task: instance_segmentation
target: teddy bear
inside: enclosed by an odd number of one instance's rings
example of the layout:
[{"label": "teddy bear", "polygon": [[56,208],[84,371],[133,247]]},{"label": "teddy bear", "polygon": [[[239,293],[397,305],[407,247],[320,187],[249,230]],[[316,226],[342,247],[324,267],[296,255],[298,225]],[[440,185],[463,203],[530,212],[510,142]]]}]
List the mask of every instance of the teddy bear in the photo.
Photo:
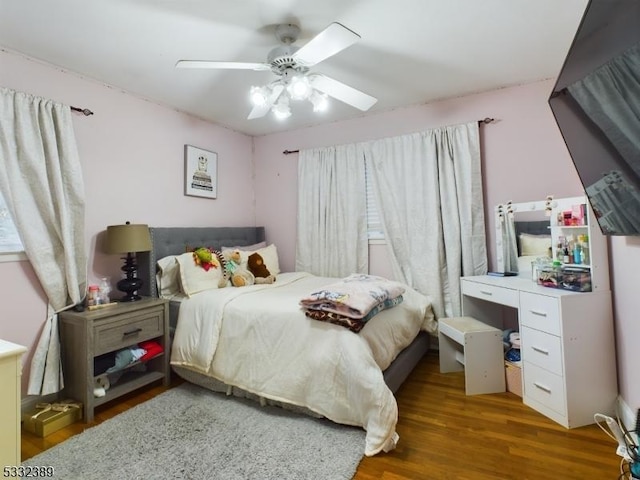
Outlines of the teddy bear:
[{"label": "teddy bear", "polygon": [[97,376],[94,380],[94,388],[93,393],[96,398],[102,397],[106,395],[106,391],[110,388],[110,382],[108,376],[105,374]]},{"label": "teddy bear", "polygon": [[249,255],[248,260],[248,270],[254,275],[256,284],[270,284],[275,282],[275,276],[271,274],[266,266],[262,257],[258,252]]},{"label": "teddy bear", "polygon": [[229,282],[232,286],[239,287],[253,285],[255,283],[255,278],[252,273],[241,265],[241,251],[236,249],[234,250],[226,250],[222,252],[222,254],[224,261],[223,278],[220,283],[224,283],[225,284],[220,286],[226,286]]}]

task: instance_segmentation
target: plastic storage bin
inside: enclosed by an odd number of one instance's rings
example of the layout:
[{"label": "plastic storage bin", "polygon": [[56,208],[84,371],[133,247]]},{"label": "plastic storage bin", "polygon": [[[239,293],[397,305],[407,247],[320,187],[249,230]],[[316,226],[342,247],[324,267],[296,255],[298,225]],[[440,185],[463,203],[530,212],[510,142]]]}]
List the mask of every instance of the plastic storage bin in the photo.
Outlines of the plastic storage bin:
[{"label": "plastic storage bin", "polygon": [[591,274],[589,269],[576,267],[568,267],[562,269],[561,275],[560,288],[568,290],[583,292],[590,292],[592,289]]}]

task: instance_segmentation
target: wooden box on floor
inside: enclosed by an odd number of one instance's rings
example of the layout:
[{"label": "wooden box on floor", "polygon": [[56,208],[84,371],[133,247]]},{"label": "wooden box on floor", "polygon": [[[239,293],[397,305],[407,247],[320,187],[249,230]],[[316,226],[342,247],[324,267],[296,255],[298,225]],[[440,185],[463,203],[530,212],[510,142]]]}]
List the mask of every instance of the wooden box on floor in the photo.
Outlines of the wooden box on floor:
[{"label": "wooden box on floor", "polygon": [[23,429],[40,437],[45,437],[56,431],[74,423],[82,419],[83,413],[82,404],[76,404],[70,407],[65,411],[48,410],[43,412],[43,409],[36,409],[23,414],[22,417],[22,425]]},{"label": "wooden box on floor", "polygon": [[522,372],[520,366],[511,362],[505,361],[505,367],[506,385],[507,391],[515,394],[520,397],[524,396],[523,395],[522,386]]}]

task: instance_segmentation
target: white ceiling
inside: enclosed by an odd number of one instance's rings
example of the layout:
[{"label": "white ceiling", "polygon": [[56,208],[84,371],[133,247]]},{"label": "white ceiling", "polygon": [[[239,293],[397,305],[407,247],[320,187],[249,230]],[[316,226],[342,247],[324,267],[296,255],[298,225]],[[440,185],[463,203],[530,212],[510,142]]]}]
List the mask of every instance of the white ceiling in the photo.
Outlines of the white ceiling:
[{"label": "white ceiling", "polygon": [[[26,55],[250,135],[260,135],[364,115],[375,112],[540,80],[557,76],[588,0],[137,0],[0,0],[0,47]],[[270,49],[278,44],[273,32],[277,23],[297,23],[301,28],[299,47],[335,20],[361,35],[361,41],[312,68],[378,98],[378,102],[366,114],[333,99],[329,113],[314,114],[308,101],[292,104],[293,116],[281,122],[269,115],[260,119],[246,120],[251,108],[247,95],[251,84],[265,84],[275,78],[272,73],[247,70],[189,70],[173,68],[178,59],[197,59],[246,62],[264,62]]]}]

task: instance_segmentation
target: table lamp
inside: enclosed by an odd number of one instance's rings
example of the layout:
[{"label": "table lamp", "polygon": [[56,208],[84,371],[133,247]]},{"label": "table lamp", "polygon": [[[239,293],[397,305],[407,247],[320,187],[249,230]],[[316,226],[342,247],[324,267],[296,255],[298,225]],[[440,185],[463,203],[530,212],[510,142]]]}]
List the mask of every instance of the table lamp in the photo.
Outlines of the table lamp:
[{"label": "table lamp", "polygon": [[125,262],[121,270],[125,273],[125,277],[117,282],[117,288],[126,294],[118,301],[125,302],[135,301],[142,299],[136,292],[141,288],[143,281],[137,277],[137,269],[135,252],[151,251],[151,240],[148,226],[143,224],[131,224],[127,221],[125,225],[115,225],[107,227],[106,248],[106,253],[113,254],[127,254],[123,259]]}]

